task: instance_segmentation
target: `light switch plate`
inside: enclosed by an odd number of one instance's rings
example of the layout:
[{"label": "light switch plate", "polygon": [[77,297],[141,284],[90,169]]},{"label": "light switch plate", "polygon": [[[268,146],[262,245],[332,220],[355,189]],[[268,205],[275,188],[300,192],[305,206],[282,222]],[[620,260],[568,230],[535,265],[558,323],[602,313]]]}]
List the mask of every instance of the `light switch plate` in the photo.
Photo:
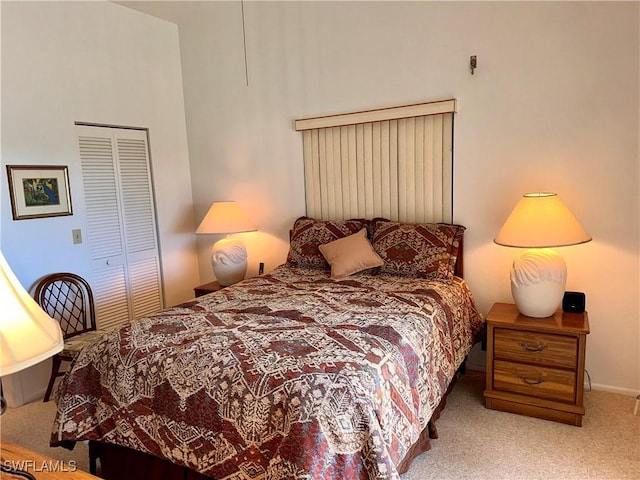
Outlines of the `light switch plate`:
[{"label": "light switch plate", "polygon": [[81,244],[82,242],[82,238],[81,229],[74,229],[73,231],[72,229],[73,243],[76,244]]}]

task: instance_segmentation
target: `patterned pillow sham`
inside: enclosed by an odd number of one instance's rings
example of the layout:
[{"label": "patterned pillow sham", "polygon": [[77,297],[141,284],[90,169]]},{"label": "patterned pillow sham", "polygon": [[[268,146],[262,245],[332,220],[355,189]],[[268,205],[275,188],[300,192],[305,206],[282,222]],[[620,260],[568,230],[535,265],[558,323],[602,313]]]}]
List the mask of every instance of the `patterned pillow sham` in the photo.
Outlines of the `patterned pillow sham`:
[{"label": "patterned pillow sham", "polygon": [[335,221],[318,220],[304,216],[296,220],[290,233],[290,248],[287,260],[286,266],[322,269],[329,269],[330,267],[319,249],[320,245],[355,234],[365,227],[365,221],[358,219]]},{"label": "patterned pillow sham", "polygon": [[373,248],[385,262],[379,272],[395,275],[436,279],[449,279],[453,276],[460,243],[465,227],[457,225],[439,223],[433,224],[420,224],[378,221],[376,225],[373,240]]}]

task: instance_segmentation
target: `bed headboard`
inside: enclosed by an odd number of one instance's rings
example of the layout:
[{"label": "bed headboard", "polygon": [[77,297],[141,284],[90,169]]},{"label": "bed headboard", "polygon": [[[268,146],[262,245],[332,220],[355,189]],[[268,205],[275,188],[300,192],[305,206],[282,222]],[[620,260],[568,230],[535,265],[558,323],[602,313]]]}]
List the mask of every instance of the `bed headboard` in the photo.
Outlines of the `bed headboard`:
[{"label": "bed headboard", "polygon": [[451,99],[442,101],[296,120],[295,129],[303,132],[305,175],[306,207],[307,216],[329,220],[382,217],[402,222],[452,222],[453,214],[452,188],[453,172],[453,116],[457,101]]},{"label": "bed headboard", "polygon": [[[422,223],[438,222],[453,223],[453,115],[456,109],[456,99],[295,120],[295,130],[303,132],[303,149],[305,177],[306,211],[309,217],[327,220],[342,220],[352,218],[386,218],[394,221]],[[462,278],[463,271],[461,243],[455,271]]]}]

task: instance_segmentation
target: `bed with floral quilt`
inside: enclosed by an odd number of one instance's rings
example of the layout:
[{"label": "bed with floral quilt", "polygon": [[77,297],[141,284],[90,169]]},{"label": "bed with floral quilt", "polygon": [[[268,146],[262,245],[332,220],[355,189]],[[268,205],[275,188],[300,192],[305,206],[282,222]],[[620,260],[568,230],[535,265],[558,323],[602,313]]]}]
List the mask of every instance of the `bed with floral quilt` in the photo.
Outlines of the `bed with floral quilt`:
[{"label": "bed with floral quilt", "polygon": [[[483,328],[468,285],[454,273],[464,227],[440,224],[419,225],[355,220],[330,222],[301,217],[293,226],[288,262],[267,275],[256,277],[131,323],[107,335],[81,352],[56,391],[57,411],[50,443],[69,447],[78,441],[91,440],[91,451],[99,456],[103,478],[327,479],[394,479],[407,469],[412,456],[428,447],[429,422],[435,417],[456,374]],[[107,446],[137,457],[113,457]],[[153,467],[139,458],[162,461]]]}]

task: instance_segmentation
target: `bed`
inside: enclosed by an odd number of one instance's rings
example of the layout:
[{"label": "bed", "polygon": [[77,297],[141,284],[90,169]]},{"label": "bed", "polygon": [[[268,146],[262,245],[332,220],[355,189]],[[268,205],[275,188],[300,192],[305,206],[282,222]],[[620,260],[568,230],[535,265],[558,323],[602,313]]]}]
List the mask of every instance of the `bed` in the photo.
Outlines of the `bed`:
[{"label": "bed", "polygon": [[297,478],[348,479],[394,479],[407,469],[413,457],[429,447],[429,433],[435,437],[434,421],[458,372],[483,327],[467,284],[456,274],[464,227],[444,224],[411,224],[381,220],[322,221],[302,216],[293,225],[288,262],[268,275],[259,276],[132,323],[109,334],[78,357],[56,391],[57,413],[50,444],[69,446],[78,441],[90,440],[92,454],[101,458],[101,475],[106,479],[149,478],[284,479]]}]

